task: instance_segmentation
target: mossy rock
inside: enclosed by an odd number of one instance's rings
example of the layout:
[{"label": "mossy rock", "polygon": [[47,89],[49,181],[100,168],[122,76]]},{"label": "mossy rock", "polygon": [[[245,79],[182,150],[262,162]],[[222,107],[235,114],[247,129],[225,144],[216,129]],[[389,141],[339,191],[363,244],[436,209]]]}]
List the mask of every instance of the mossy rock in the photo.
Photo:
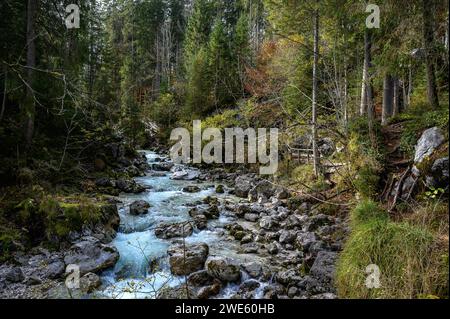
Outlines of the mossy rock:
[{"label": "mossy rock", "polygon": [[77,199],[69,198],[59,198],[47,197],[40,203],[39,212],[45,221],[47,237],[52,238],[55,236],[62,238],[68,236],[71,231],[81,231],[84,226],[92,226],[99,224],[103,225],[114,230],[118,228],[120,221],[116,206],[112,204],[83,197]]}]

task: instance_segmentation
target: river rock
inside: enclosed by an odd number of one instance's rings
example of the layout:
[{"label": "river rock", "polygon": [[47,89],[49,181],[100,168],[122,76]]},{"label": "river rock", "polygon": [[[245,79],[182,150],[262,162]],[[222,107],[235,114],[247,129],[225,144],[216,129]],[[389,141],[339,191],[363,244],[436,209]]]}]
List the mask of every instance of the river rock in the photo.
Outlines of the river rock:
[{"label": "river rock", "polygon": [[414,162],[417,164],[421,163],[424,159],[432,154],[436,148],[437,148],[446,140],[441,130],[437,127],[433,127],[425,131],[420,138],[415,148],[415,153]]},{"label": "river rock", "polygon": [[252,201],[257,201],[260,199],[266,199],[272,197],[275,193],[275,188],[271,182],[264,180],[259,182],[258,182],[256,186],[255,186],[249,191],[248,196],[249,200]]},{"label": "river rock", "polygon": [[265,216],[261,218],[259,223],[260,227],[266,230],[271,230],[277,226],[277,222],[271,217],[269,216]]},{"label": "river rock", "polygon": [[282,244],[289,244],[293,243],[296,238],[296,236],[295,232],[286,230],[282,230],[280,233],[279,242]]},{"label": "river rock", "polygon": [[200,230],[203,230],[207,228],[208,220],[206,216],[204,215],[200,215],[200,214],[193,217],[194,221],[195,227]]},{"label": "river rock", "polygon": [[335,264],[338,256],[337,252],[321,251],[318,254],[310,271],[310,276],[318,281],[325,291],[329,291],[333,289],[333,282],[335,271]]},{"label": "river rock", "polygon": [[191,186],[187,186],[182,189],[184,191],[182,192],[191,193],[196,193],[200,192],[200,188],[198,186],[192,185]]},{"label": "river rock", "polygon": [[310,248],[312,244],[313,244],[317,241],[316,236],[313,232],[300,232],[297,234],[296,243],[297,247],[301,250],[306,252],[309,251]]},{"label": "river rock", "polygon": [[20,267],[16,267],[8,266],[5,265],[4,267],[0,268],[0,283],[5,281],[11,283],[18,283],[24,280],[24,275]]},{"label": "river rock", "polygon": [[248,262],[250,263],[243,264],[242,267],[245,272],[247,272],[248,275],[253,278],[259,278],[262,274],[263,269],[261,265],[262,264],[260,264],[256,262]]},{"label": "river rock", "polygon": [[247,213],[244,215],[244,219],[251,222],[255,222],[258,221],[259,217],[259,214],[251,213]]},{"label": "river rock", "polygon": [[261,285],[257,280],[253,279],[249,279],[240,285],[238,292],[238,296],[243,299],[253,299],[255,296],[255,290],[259,288]]},{"label": "river rock", "polygon": [[207,299],[211,297],[215,296],[220,293],[222,286],[220,281],[216,280],[212,285],[205,286],[200,288],[196,293],[196,297],[199,299]]},{"label": "river rock", "polygon": [[155,234],[157,238],[164,239],[168,239],[180,237],[187,237],[193,234],[193,226],[188,222],[185,223],[167,224],[165,224],[159,225],[155,230]]},{"label": "river rock", "polygon": [[86,274],[80,278],[80,289],[85,293],[91,293],[101,286],[101,280],[99,276],[93,273],[88,273]]},{"label": "river rock", "polygon": [[174,167],[174,163],[170,162],[155,162],[157,163],[152,163],[151,166],[152,169],[157,171],[161,171],[168,172]]},{"label": "river rock", "polygon": [[109,245],[102,244],[99,240],[93,237],[84,237],[78,242],[74,244],[66,254],[64,258],[65,265],[75,264],[80,268],[80,274],[83,275],[90,272],[94,273],[113,267],[119,259],[119,254],[116,248]]},{"label": "river rock", "polygon": [[173,180],[183,180],[190,181],[198,179],[199,175],[199,172],[190,170],[191,171],[182,170],[180,171],[178,171],[174,172],[170,178]]},{"label": "river rock", "polygon": [[117,188],[121,191],[125,193],[134,193],[136,194],[141,193],[145,191],[145,187],[136,183],[135,181],[126,179],[120,179],[115,182]]},{"label": "river rock", "polygon": [[207,244],[201,243],[203,244],[189,245],[183,246],[183,244],[178,244],[171,246],[168,250],[170,269],[173,274],[178,276],[187,275],[191,274],[204,268],[205,262],[209,253],[209,248]]},{"label": "river rock", "polygon": [[133,202],[130,206],[130,214],[134,216],[138,216],[142,215],[147,214],[149,209],[151,206],[149,203],[143,200]]},{"label": "river rock", "polygon": [[274,241],[275,242],[273,242],[268,245],[267,246],[267,251],[270,253],[268,254],[274,255],[278,254],[279,250],[280,252],[280,247],[278,243]]},{"label": "river rock", "polygon": [[189,275],[187,279],[187,282],[189,286],[198,287],[200,287],[212,284],[215,278],[209,275],[207,271],[205,270],[199,270],[201,271],[194,272]]},{"label": "river rock", "polygon": [[225,193],[224,186],[222,185],[217,185],[215,189],[216,193],[221,194]]},{"label": "river rock", "polygon": [[218,204],[211,204],[207,209],[203,211],[203,214],[209,219],[215,219],[219,218],[220,215],[220,211],[217,205]]},{"label": "river rock", "polygon": [[206,263],[206,269],[209,275],[218,279],[225,282],[235,282],[239,280],[241,276],[240,268],[235,261],[229,258],[223,257],[209,257]]},{"label": "river rock", "polygon": [[252,188],[252,184],[253,180],[250,176],[246,175],[241,175],[243,176],[238,176],[235,180],[235,186],[234,193],[237,197],[246,198],[248,197],[249,193]]}]

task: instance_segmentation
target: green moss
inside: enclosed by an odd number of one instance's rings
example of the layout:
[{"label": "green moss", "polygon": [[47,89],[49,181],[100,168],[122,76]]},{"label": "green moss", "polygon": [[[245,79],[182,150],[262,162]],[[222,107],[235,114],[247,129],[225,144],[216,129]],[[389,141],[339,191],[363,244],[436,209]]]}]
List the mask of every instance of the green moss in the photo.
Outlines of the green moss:
[{"label": "green moss", "polygon": [[92,225],[100,221],[102,216],[102,210],[100,205],[86,199],[82,199],[78,202],[62,202],[54,198],[48,197],[41,202],[39,209],[39,211],[45,220],[47,235],[49,236],[56,235],[59,237],[63,237],[68,235],[70,231],[80,231],[84,225]]},{"label": "green moss", "polygon": [[17,230],[12,228],[6,227],[0,227],[0,262],[4,262],[5,261],[11,257],[11,254],[14,249],[14,242],[19,240],[20,238],[20,232]]}]

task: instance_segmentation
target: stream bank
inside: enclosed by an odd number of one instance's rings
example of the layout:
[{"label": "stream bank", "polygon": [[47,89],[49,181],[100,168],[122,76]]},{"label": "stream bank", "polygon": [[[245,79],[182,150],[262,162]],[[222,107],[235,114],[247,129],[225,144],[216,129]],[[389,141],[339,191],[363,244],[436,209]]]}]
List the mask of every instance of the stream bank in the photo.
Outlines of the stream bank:
[{"label": "stream bank", "polygon": [[[101,239],[93,231],[80,234],[68,249],[53,253],[43,250],[23,256],[21,265],[3,265],[0,272],[3,276],[3,295],[27,298],[186,298],[336,298],[333,282],[334,265],[347,231],[344,221],[339,218],[323,214],[312,206],[316,203],[312,198],[293,196],[286,190],[270,183],[253,174],[227,173],[219,169],[205,172],[181,165],[174,165],[167,157],[143,150],[142,155],[146,159],[145,172],[137,175],[129,188],[106,179],[96,181],[105,187],[122,187],[121,195],[110,200],[118,204],[115,219],[120,215],[120,224],[115,227],[117,233],[112,240]],[[65,268],[69,262],[83,264],[81,288],[69,293],[64,284]],[[41,264],[51,264],[56,274],[36,276],[36,280],[30,279],[37,271],[35,259]]]}]

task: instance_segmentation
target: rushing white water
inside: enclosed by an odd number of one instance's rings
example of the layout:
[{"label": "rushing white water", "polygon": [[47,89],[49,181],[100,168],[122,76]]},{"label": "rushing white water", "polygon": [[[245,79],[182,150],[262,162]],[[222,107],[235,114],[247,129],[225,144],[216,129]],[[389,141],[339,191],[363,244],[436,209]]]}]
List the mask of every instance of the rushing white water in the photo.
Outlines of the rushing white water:
[{"label": "rushing white water", "polygon": [[[167,287],[174,287],[183,283],[184,278],[172,276],[168,265],[167,250],[171,243],[169,240],[158,239],[154,233],[154,227],[162,223],[176,223],[190,220],[188,210],[207,197],[213,195],[221,200],[236,202],[237,198],[226,194],[220,195],[215,193],[214,185],[189,181],[178,181],[170,179],[171,173],[155,174],[150,173],[144,177],[136,178],[137,182],[150,188],[147,192],[140,194],[124,194],[119,197],[123,203],[119,208],[121,223],[120,230],[112,244],[117,248],[120,254],[120,259],[113,269],[104,272],[102,276],[103,284],[102,290],[96,293],[95,297],[132,299],[137,298],[155,298],[161,289]],[[190,237],[186,238],[186,243],[207,243],[210,248],[210,255],[228,256],[243,262],[254,261],[256,257],[238,254],[238,243],[231,240],[224,240],[224,232],[223,227],[233,219],[222,215],[218,220],[210,221],[208,230],[196,231]],[[129,214],[129,204],[137,200],[144,200],[150,203],[151,207],[148,214],[141,216],[133,216]],[[230,284],[224,288],[219,297],[224,298],[230,297],[238,290],[238,285]],[[186,193],[182,191],[183,187],[194,184],[202,190],[197,193]],[[144,152],[150,164],[160,160],[160,156],[151,152]],[[263,283],[257,291],[257,297],[262,297]]]}]

